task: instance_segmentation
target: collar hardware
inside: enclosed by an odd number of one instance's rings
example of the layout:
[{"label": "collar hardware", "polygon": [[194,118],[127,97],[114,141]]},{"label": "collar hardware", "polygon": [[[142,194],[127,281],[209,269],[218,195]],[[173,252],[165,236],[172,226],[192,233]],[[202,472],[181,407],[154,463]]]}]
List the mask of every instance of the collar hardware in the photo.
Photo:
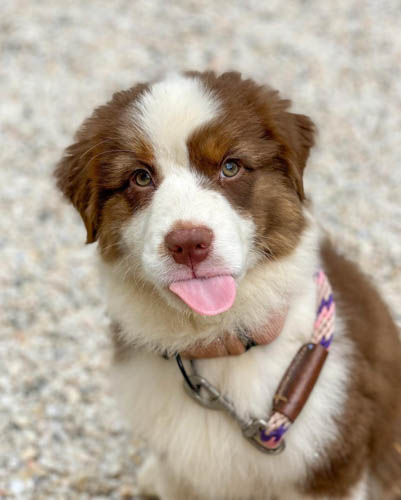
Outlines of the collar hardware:
[{"label": "collar hardware", "polygon": [[220,393],[218,389],[212,385],[209,381],[195,373],[189,374],[185,371],[185,368],[179,355],[176,355],[177,363],[181,363],[185,373],[184,380],[184,388],[186,393],[197,403],[201,406],[210,410],[219,410],[224,411],[233,417],[238,423],[242,431],[243,436],[254,446],[260,451],[267,454],[280,454],[284,449],[286,445],[283,439],[276,448],[266,448],[260,441],[260,436],[266,435],[268,428],[268,422],[262,419],[255,419],[245,420],[238,415],[232,402]]}]

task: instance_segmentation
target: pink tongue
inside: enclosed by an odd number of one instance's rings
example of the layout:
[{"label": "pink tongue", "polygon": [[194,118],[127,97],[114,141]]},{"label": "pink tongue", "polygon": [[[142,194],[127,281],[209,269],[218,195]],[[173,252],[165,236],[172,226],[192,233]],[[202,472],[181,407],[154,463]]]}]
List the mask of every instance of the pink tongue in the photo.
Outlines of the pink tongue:
[{"label": "pink tongue", "polygon": [[221,313],[229,309],[232,305],[235,299],[236,291],[235,281],[232,277],[228,276],[219,276],[208,278],[186,280],[173,282],[170,286],[170,290],[180,297],[186,304],[199,314],[210,316]]}]

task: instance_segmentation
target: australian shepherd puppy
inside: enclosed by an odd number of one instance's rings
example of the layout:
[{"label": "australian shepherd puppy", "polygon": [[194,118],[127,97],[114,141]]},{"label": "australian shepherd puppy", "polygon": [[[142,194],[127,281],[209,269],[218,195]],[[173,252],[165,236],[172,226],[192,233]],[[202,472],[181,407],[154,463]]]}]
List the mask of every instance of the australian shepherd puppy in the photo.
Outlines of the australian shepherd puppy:
[{"label": "australian shepherd puppy", "polygon": [[[143,493],[155,493],[163,500],[207,500],[390,499],[401,498],[401,349],[397,330],[379,294],[355,265],[337,253],[319,228],[304,196],[303,173],[314,138],[314,127],[309,117],[289,112],[290,101],[282,99],[278,92],[233,73],[192,72],[137,86],[115,94],[110,102],[96,109],[79,130],[74,144],[68,147],[56,171],[58,185],[80,213],[87,229],[87,243],[98,241],[101,278],[106,291],[115,351],[113,374],[114,391],[127,416],[133,432],[146,439],[154,453],[139,478]],[[231,404],[232,413],[200,407],[188,392],[205,390],[199,383],[185,392],[183,374],[209,382],[218,397]],[[318,369],[308,360],[293,360],[303,345],[319,349]],[[322,307],[330,316],[324,340],[313,341]],[[259,422],[260,437],[248,437],[243,432],[247,422]],[[278,397],[280,427],[269,417]],[[289,393],[276,390],[291,377]],[[325,299],[317,276],[323,276],[327,294]],[[295,400],[298,410],[299,416],[285,406]],[[175,356],[178,352],[185,373],[180,372]]]}]

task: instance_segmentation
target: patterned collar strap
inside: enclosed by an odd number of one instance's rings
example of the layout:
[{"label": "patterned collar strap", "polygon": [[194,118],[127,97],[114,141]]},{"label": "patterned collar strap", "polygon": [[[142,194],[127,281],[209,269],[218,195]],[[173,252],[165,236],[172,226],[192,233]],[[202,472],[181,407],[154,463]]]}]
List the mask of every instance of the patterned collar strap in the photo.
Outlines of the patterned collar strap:
[{"label": "patterned collar strap", "polygon": [[[177,355],[177,363],[184,376],[186,389],[189,395],[201,405],[208,408],[225,410],[238,421],[246,438],[261,451],[273,454],[281,452],[284,448],[284,436],[303,408],[317,380],[326,359],[334,335],[335,307],[332,290],[326,275],[321,269],[315,276],[317,287],[317,309],[313,332],[310,342],[302,346],[291,362],[280,383],[273,399],[271,416],[267,420],[261,419],[252,419],[248,422],[244,422],[236,413],[233,404],[205,379],[196,374],[188,375],[179,355]],[[208,398],[202,396],[201,389],[206,390]]]},{"label": "patterned collar strap", "polygon": [[317,310],[311,342],[303,345],[293,359],[279,385],[273,400],[273,408],[271,416],[268,420],[266,429],[261,429],[258,438],[261,445],[270,449],[275,449],[280,446],[283,437],[297,417],[304,406],[317,380],[326,359],[334,334],[335,310],[335,304],[330,284],[324,272],[320,270],[316,275],[317,293]]}]

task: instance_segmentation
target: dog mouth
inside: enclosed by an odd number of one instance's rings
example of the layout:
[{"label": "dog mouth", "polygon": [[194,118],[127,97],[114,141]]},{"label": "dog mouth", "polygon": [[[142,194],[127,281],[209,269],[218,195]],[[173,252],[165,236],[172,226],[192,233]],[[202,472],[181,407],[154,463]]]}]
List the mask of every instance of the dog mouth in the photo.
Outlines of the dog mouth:
[{"label": "dog mouth", "polygon": [[175,281],[169,285],[169,289],[194,311],[205,316],[213,316],[224,312],[231,308],[234,302],[236,294],[236,284],[234,278],[230,275],[220,275],[204,278],[197,278]]}]

